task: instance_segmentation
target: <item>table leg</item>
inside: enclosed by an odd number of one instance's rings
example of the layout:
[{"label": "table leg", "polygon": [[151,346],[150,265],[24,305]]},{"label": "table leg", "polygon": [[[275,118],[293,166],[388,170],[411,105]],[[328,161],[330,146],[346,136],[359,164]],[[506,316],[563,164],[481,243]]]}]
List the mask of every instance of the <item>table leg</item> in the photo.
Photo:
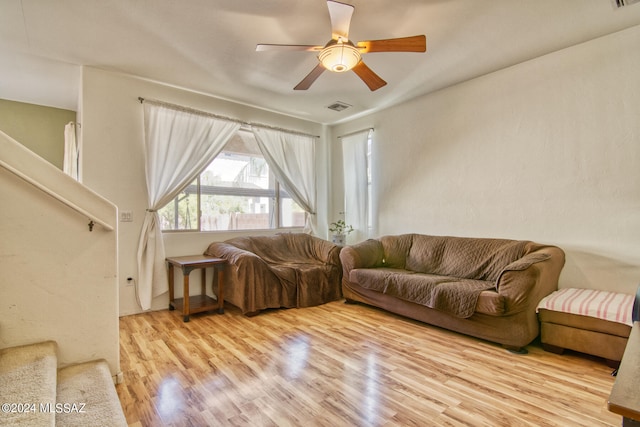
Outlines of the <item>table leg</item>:
[{"label": "table leg", "polygon": [[217,295],[218,303],[218,313],[223,314],[224,314],[224,269],[225,271],[224,265],[222,268],[218,268],[217,270],[218,274],[218,291]]},{"label": "table leg", "polygon": [[184,271],[183,276],[183,309],[184,319],[183,317],[184,322],[189,322],[189,316],[190,312],[189,301],[190,296],[189,287],[189,281],[190,271]]},{"label": "table leg", "polygon": [[206,267],[204,267],[200,270],[202,271],[201,276],[202,276],[201,283],[201,290],[200,294],[204,296],[206,295]]},{"label": "table leg", "polygon": [[169,305],[169,310],[174,310],[175,308],[173,304],[174,300],[174,268],[173,264],[169,263],[168,268],[168,273],[169,295],[170,300]]}]

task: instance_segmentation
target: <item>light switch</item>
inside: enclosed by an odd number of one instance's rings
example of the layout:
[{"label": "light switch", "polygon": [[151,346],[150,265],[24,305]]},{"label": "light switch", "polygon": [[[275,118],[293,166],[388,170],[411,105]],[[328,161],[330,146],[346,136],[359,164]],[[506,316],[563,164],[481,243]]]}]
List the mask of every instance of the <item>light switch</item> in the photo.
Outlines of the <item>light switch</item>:
[{"label": "light switch", "polygon": [[123,222],[132,222],[133,220],[133,215],[132,211],[121,211],[120,214],[120,221]]}]

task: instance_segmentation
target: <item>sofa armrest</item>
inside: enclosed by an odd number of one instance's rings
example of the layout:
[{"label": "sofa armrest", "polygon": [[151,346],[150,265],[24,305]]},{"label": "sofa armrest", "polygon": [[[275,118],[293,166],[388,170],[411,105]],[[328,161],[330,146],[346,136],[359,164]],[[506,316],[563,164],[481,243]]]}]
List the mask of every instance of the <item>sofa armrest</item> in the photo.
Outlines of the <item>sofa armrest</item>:
[{"label": "sofa armrest", "polygon": [[546,246],[528,254],[505,267],[496,281],[496,289],[505,300],[505,314],[514,314],[531,308],[535,310],[540,300],[554,291],[558,289],[558,280],[565,261],[565,254],[560,248],[553,246]]},{"label": "sofa armrest", "polygon": [[204,255],[222,258],[226,259],[229,264],[236,264],[244,258],[248,258],[254,260],[256,259],[264,262],[259,256],[252,252],[237,247],[228,243],[222,242],[215,242],[210,244],[206,251],[205,250]]},{"label": "sofa armrest", "polygon": [[225,277],[233,282],[250,280],[251,277],[260,277],[264,280],[268,280],[276,278],[273,272],[266,261],[258,255],[252,252],[232,245],[224,242],[217,242],[209,245],[204,254],[225,259],[230,267]]},{"label": "sofa armrest", "polygon": [[359,268],[372,268],[382,266],[384,254],[382,245],[379,240],[370,239],[360,243],[342,248],[340,255],[340,259],[343,269],[343,275],[346,279],[350,271]]},{"label": "sofa armrest", "polygon": [[312,237],[313,252],[315,256],[315,258],[324,263],[340,267],[340,257],[341,247],[333,243],[323,239],[315,237]]},{"label": "sofa armrest", "polygon": [[226,259],[229,264],[224,276],[225,286],[225,299],[234,305],[240,308],[243,314],[254,314],[265,308],[279,306],[283,302],[281,296],[285,291],[279,279],[264,259],[252,252],[225,242],[216,242],[209,245],[204,254]]}]

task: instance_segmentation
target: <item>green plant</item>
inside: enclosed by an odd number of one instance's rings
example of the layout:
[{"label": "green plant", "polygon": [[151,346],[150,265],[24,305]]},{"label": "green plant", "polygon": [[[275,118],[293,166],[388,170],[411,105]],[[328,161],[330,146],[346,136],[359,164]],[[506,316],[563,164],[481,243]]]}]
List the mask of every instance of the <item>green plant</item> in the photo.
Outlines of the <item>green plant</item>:
[{"label": "green plant", "polygon": [[343,220],[338,220],[338,221],[331,223],[329,227],[329,231],[336,235],[347,235],[353,231],[353,227],[350,225],[346,225],[345,221]]}]

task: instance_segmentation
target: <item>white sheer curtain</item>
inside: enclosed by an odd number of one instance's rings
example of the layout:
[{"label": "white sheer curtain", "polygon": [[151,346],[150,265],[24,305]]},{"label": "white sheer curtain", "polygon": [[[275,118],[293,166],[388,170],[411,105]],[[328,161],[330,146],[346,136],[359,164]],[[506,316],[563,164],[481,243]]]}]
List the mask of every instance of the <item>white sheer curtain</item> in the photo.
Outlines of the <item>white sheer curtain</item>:
[{"label": "white sheer curtain", "polygon": [[239,129],[240,123],[172,106],[144,101],[145,157],[145,168],[149,207],[145,216],[140,237],[137,255],[138,261],[138,299],[141,307],[145,310],[150,309],[152,299],[168,290],[164,247],[157,211],[169,202],[204,169],[219,153],[227,142]]},{"label": "white sheer curtain", "polygon": [[345,207],[345,223],[354,227],[354,232],[348,236],[349,240],[357,242],[367,239],[369,235],[368,212],[368,187],[367,164],[367,148],[370,129],[341,137],[342,144],[344,179]]},{"label": "white sheer curtain", "polygon": [[63,172],[70,176],[76,180],[79,180],[79,148],[76,131],[76,125],[74,122],[70,122],[65,126],[64,133],[64,140],[65,142],[64,147]]},{"label": "white sheer curtain", "polygon": [[287,190],[297,204],[307,212],[305,230],[315,232],[316,196],[315,137],[281,131],[274,129],[252,126],[253,132],[259,147],[276,178]]}]

